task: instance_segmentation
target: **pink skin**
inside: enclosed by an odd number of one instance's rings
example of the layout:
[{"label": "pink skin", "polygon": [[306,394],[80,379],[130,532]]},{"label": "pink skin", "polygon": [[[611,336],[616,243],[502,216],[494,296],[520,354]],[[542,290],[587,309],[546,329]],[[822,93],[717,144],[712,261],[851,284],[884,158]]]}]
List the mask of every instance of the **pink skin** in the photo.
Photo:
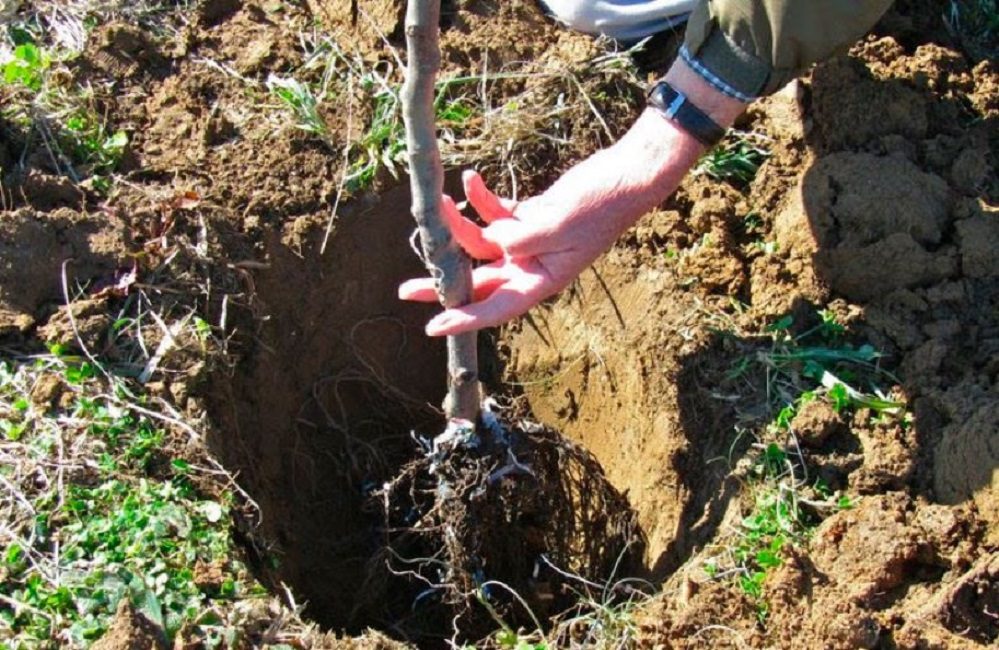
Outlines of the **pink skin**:
[{"label": "pink skin", "polygon": [[[651,109],[645,111],[621,140],[573,167],[542,194],[520,202],[494,196],[476,172],[466,171],[463,176],[466,197],[486,226],[481,226],[461,215],[452,198],[444,196],[441,208],[455,239],[473,258],[490,262],[473,270],[474,297],[469,305],[441,312],[425,326],[428,336],[442,336],[496,326],[524,313],[543,300],[561,290],[604,253],[625,230],[669,196],[705,149],[697,140]],[[729,125],[744,107],[715,92],[688,69],[677,70],[677,63],[666,77],[706,109],[719,124]],[[432,278],[406,280],[399,288],[399,297],[407,301],[438,302]]]}]

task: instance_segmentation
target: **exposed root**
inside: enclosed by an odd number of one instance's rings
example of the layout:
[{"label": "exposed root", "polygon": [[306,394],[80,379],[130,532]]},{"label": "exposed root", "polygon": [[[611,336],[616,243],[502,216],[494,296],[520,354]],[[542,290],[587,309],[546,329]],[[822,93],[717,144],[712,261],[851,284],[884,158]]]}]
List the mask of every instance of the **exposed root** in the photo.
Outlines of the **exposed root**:
[{"label": "exposed root", "polygon": [[[476,641],[495,629],[497,617],[510,626],[537,627],[537,620],[546,620],[568,607],[578,596],[579,583],[599,588],[617,572],[628,570],[645,548],[627,499],[612,487],[589,452],[550,429],[525,421],[507,429],[487,408],[484,418],[487,425],[476,430],[468,421],[452,420],[445,432],[432,440],[418,439],[423,455],[402,468],[398,476],[376,492],[385,521],[384,551],[374,559],[372,582],[401,577],[421,588],[410,608],[425,619],[427,612],[452,618],[456,637]],[[384,587],[364,591],[370,594],[386,593]]]}]

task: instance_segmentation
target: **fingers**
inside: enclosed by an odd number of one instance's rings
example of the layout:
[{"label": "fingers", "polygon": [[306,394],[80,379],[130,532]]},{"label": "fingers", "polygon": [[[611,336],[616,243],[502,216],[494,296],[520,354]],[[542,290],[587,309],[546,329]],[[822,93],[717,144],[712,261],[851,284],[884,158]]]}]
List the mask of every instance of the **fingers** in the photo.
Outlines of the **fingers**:
[{"label": "fingers", "polygon": [[[486,298],[498,287],[507,281],[509,277],[501,262],[479,267],[473,270],[473,301],[480,301]],[[434,278],[419,278],[409,280],[401,284],[398,291],[399,298],[405,300],[434,303],[438,301]]]},{"label": "fingers", "polygon": [[529,257],[545,254],[558,253],[560,247],[557,241],[554,225],[542,219],[523,220],[517,219],[499,219],[482,229],[478,234],[481,240],[513,257]]},{"label": "fingers", "polygon": [[463,181],[467,198],[479,215],[488,225],[483,229],[478,229],[474,234],[476,240],[473,244],[485,251],[484,244],[492,247],[492,253],[483,259],[497,259],[496,248],[513,256],[527,257],[544,253],[557,252],[553,225],[549,220],[541,218],[530,218],[531,215],[519,214],[515,217],[512,211],[516,208],[530,212],[529,206],[536,205],[530,201],[522,203],[498,197],[487,188],[481,176],[476,172],[470,170],[463,173]]},{"label": "fingers", "polygon": [[488,297],[481,301],[472,303],[463,307],[447,310],[432,319],[426,326],[426,333],[430,336],[446,336],[496,326],[506,322],[526,312],[546,297],[545,285],[541,277],[529,277],[507,283],[494,290]]},{"label": "fingers", "polygon": [[444,195],[442,199],[442,213],[446,223],[452,235],[461,247],[474,258],[479,259],[493,260],[503,256],[503,250],[495,244],[484,239],[482,235],[482,228],[461,214],[451,197]]},{"label": "fingers", "polygon": [[518,202],[508,199],[503,199],[497,196],[487,188],[481,176],[476,171],[468,170],[463,173],[463,184],[467,198],[485,223],[491,223],[499,219],[511,217]]}]

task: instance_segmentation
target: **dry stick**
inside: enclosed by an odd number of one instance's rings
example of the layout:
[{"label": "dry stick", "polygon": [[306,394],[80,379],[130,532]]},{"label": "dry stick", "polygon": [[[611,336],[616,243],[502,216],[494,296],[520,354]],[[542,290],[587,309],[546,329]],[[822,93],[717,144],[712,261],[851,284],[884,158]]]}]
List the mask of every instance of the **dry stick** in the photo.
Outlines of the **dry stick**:
[{"label": "dry stick", "polygon": [[[440,12],[440,0],[410,0],[407,7],[406,26],[408,61],[406,80],[402,90],[402,106],[407,138],[412,198],[412,213],[418,224],[426,264],[437,283],[438,296],[445,307],[452,308],[467,304],[472,298],[471,263],[452,237],[442,217],[443,168],[436,137],[434,102],[435,79],[440,63],[438,27]],[[472,332],[448,337],[448,396],[445,409],[449,417],[476,421],[479,410],[477,335]]]}]

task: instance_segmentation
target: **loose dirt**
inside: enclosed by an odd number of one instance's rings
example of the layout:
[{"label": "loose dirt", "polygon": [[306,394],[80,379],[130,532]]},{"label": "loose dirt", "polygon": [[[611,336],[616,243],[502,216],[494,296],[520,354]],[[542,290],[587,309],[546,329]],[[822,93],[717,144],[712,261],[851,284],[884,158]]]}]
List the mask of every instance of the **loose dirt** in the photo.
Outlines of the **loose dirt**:
[{"label": "loose dirt", "polygon": [[[772,154],[749,186],[738,187],[693,174],[664,206],[648,215],[567,292],[483,341],[488,388],[579,445],[617,496],[606,515],[634,517],[645,549],[633,573],[664,587],[640,612],[642,644],[651,647],[983,647],[999,640],[999,182],[999,67],[962,55],[932,10],[901,3],[864,42],[749,110],[739,127],[761,134]],[[0,121],[0,163],[6,171],[25,149],[26,170],[4,176],[0,234],[0,334],[5,344],[29,347],[80,332],[95,354],[122,355],[107,329],[140,290],[148,308],[178,319],[193,309],[221,333],[208,348],[188,336],[165,356],[157,388],[183,412],[208,423],[211,449],[259,505],[259,514],[241,522],[249,559],[269,586],[285,583],[324,627],[360,633],[369,625],[400,638],[423,587],[400,580],[375,588],[371,561],[384,553],[383,519],[373,497],[420,449],[413,437],[441,430],[444,350],[421,335],[431,309],[397,302],[394,287],[422,270],[411,248],[406,184],[382,171],[370,192],[342,195],[342,147],[358,133],[343,111],[324,109],[327,143],[292,128],[264,85],[268,74],[289,74],[304,63],[298,36],[318,23],[369,62],[390,61],[389,44],[400,46],[399,2],[201,2],[196,17],[170,38],[154,39],[130,25],[105,26],[74,69],[81,80],[93,80],[102,114],[132,136],[116,191],[105,199],[66,180],[16,126]],[[707,580],[700,569],[705,552],[740,518],[740,483],[731,470],[750,450],[735,429],[765,414],[765,377],[733,378],[732,367],[765,344],[758,332],[787,312],[802,329],[827,305],[860,341],[881,350],[913,417],[909,423],[878,422],[862,412],[848,419],[817,403],[795,416],[805,459],[828,485],[857,497],[855,508],[832,514],[766,581],[769,616],[761,625],[755,604],[728,583]],[[500,96],[550,98],[558,80],[604,46],[556,27],[530,1],[450,3],[443,40],[447,73],[518,72],[495,87]],[[621,133],[640,107],[641,89],[601,71],[602,94],[565,84],[566,109],[555,122],[525,110],[523,126],[551,128],[545,136],[503,141],[513,165],[485,156],[487,180],[524,194],[538,190],[577,159]],[[105,291],[134,268],[139,279],[118,292]],[[164,335],[154,322],[146,329],[154,349]],[[423,632],[428,640],[450,637],[447,627]],[[63,269],[74,314],[65,316]]]}]

